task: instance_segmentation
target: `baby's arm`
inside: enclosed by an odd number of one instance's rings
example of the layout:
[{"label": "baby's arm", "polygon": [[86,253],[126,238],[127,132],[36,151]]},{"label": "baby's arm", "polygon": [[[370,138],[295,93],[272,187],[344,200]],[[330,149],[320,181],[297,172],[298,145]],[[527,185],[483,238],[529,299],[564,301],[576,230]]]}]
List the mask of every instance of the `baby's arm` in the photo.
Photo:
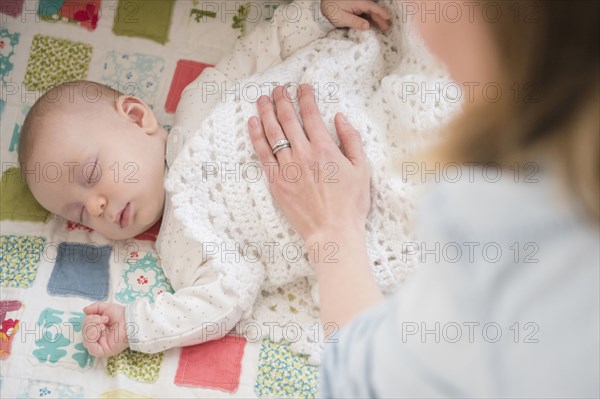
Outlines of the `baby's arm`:
[{"label": "baby's arm", "polygon": [[[289,4],[279,6],[270,21],[264,21],[235,44],[233,51],[218,62],[215,67],[205,69],[199,77],[184,89],[178,107],[176,125],[199,126],[206,116],[223,98],[224,89],[240,94],[235,88],[231,89],[232,83],[259,73],[265,72],[268,68],[281,62],[289,56],[312,41],[322,38],[336,27],[350,27],[362,29],[368,28],[368,22],[357,15],[367,15],[382,29],[388,29],[390,16],[385,9],[371,0],[297,0]],[[287,82],[277,82],[283,85]]]},{"label": "baby's arm", "polygon": [[359,29],[365,29],[369,28],[369,22],[357,15],[368,15],[381,29],[387,29],[390,16],[385,9],[372,0],[296,0],[291,3],[277,8],[271,20],[257,25],[254,30],[237,42],[231,54],[225,57],[214,67],[215,71],[208,70],[209,74],[213,72],[221,75],[214,78],[207,76],[206,81],[232,81],[242,79],[257,73],[262,73],[271,66],[280,62],[309,43],[323,37],[336,27],[349,27]]},{"label": "baby's arm", "polygon": [[220,278],[215,274],[206,274],[195,286],[183,288],[172,294],[164,292],[157,296],[153,304],[146,298],[125,306],[100,302],[94,303],[83,309],[86,314],[83,323],[84,345],[91,355],[100,357],[113,356],[129,347],[133,350],[148,353],[155,353],[174,347],[186,346],[221,338],[231,330],[240,319],[241,313],[237,305],[237,295],[226,293],[221,285]]},{"label": "baby's arm", "polygon": [[295,51],[303,47],[312,41],[323,37],[335,27],[322,14],[320,8],[320,0],[297,0],[290,4],[279,6],[275,11],[270,21],[264,21],[256,26],[253,30],[237,41],[232,51],[224,57],[212,68],[206,68],[198,78],[184,89],[178,106],[176,125],[198,126],[222,99],[226,89],[232,91],[231,86],[235,81],[246,78],[254,74],[263,72],[271,66],[276,65]]},{"label": "baby's arm", "polygon": [[110,304],[103,302],[97,302],[87,306],[83,309],[86,315],[83,321],[83,328],[84,346],[91,355],[103,357],[116,355],[124,350],[128,347],[127,339],[125,313],[125,307],[117,304]]},{"label": "baby's arm", "polygon": [[204,281],[194,286],[179,289],[173,294],[165,292],[157,296],[153,303],[146,299],[139,300],[126,306],[126,318],[129,325],[135,326],[128,328],[129,347],[133,350],[148,353],[156,353],[174,347],[187,346],[221,338],[233,329],[242,316],[242,312],[239,307],[237,295],[225,291],[219,278],[215,275],[211,282]]}]

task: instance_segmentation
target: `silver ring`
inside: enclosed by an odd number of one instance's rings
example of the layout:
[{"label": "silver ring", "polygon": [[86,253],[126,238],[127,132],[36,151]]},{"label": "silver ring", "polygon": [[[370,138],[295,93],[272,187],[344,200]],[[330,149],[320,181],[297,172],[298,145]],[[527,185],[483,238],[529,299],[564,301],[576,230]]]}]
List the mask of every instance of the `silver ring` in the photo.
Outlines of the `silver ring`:
[{"label": "silver ring", "polygon": [[277,152],[284,148],[291,148],[291,145],[289,141],[284,139],[280,140],[272,147],[272,154],[275,155],[276,155]]}]

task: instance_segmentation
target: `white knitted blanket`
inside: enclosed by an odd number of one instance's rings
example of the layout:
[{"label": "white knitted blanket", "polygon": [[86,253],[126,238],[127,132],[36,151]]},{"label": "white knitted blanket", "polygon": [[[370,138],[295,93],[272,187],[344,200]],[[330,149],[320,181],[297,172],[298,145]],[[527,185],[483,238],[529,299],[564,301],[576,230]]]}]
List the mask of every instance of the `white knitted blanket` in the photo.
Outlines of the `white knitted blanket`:
[{"label": "white knitted blanket", "polygon": [[[246,311],[244,319],[238,324],[237,331],[249,339],[268,338],[289,341],[293,351],[309,355],[310,363],[319,364],[324,341],[314,289],[316,280],[300,237],[293,230],[272,198],[265,174],[257,182],[258,160],[248,135],[247,119],[257,114],[256,103],[229,96],[229,100],[218,105],[186,143],[171,168],[166,183],[167,190],[171,193],[176,217],[182,221],[190,237],[220,249],[214,258],[224,276],[225,287],[238,292]],[[327,37],[315,41],[264,73],[239,82],[242,87],[260,84],[265,95],[274,87],[272,83],[309,83],[317,88],[318,105],[324,120],[335,141],[339,143],[333,124],[335,112],[344,112],[353,126],[361,132],[372,168],[371,195],[372,202],[367,224],[367,247],[370,264],[376,280],[386,294],[391,293],[414,266],[414,257],[402,257],[403,243],[410,242],[409,221],[412,211],[413,186],[394,177],[389,162],[393,158],[414,152],[432,139],[435,128],[446,122],[457,109],[457,100],[443,97],[445,85],[451,84],[444,71],[428,54],[397,11],[392,29],[386,34],[377,31],[334,30]],[[396,2],[388,1],[385,6],[393,10]],[[440,93],[423,95],[425,88]],[[336,327],[324,326],[330,333]],[[223,173],[237,168],[237,173]],[[295,97],[294,85],[289,89]]]}]

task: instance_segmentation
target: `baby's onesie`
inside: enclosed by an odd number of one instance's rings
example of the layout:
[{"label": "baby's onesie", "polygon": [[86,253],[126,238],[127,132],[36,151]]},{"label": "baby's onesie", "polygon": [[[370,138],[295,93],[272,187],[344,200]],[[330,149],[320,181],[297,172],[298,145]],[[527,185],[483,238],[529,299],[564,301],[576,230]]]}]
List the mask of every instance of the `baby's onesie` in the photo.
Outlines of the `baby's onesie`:
[{"label": "baby's onesie", "polygon": [[[167,192],[162,223],[156,245],[163,269],[175,291],[173,295],[165,292],[157,296],[153,303],[144,298],[126,306],[126,321],[136,327],[128,332],[131,350],[153,353],[180,346],[186,346],[220,338],[227,334],[244,315],[242,309],[249,306],[240,306],[240,296],[222,285],[223,276],[212,266],[213,258],[205,256],[203,244],[184,235],[182,223],[173,215],[171,195]],[[259,25],[236,44],[235,50],[223,59],[213,68],[206,68],[200,77],[183,91],[177,112],[175,125],[168,137],[166,153],[167,173],[191,132],[183,127],[198,126],[220,99],[218,95],[206,96],[206,101],[194,102],[199,90],[212,89],[265,70],[312,41],[324,36],[335,27],[320,12],[320,0],[298,0],[293,3],[278,7],[270,21]]]},{"label": "baby's onesie", "polygon": [[[298,85],[304,83],[312,86],[323,123],[335,144],[340,142],[333,123],[335,113],[342,112],[361,136],[368,161],[371,165],[371,208],[365,224],[367,253],[374,278],[386,295],[393,292],[417,263],[411,234],[410,221],[418,178],[403,179],[390,161],[400,158],[404,160],[433,134],[435,128],[444,124],[458,107],[456,99],[445,99],[453,91],[441,89],[453,86],[442,67],[434,62],[404,14],[399,1],[381,0],[380,4],[392,14],[392,26],[385,32],[378,30],[335,29],[317,39],[327,29],[322,19],[312,17],[310,7],[305,14],[310,23],[296,24],[298,3],[292,3],[277,16],[292,22],[279,31],[275,22],[261,28],[267,35],[257,35],[237,44],[236,52],[185,89],[172,132],[186,141],[180,151],[171,146],[168,151],[179,151],[165,182],[175,217],[182,222],[184,234],[204,243],[211,243],[214,251],[206,251],[216,269],[223,274],[222,285],[239,295],[243,313],[235,331],[253,340],[259,334],[272,340],[289,342],[291,351],[308,355],[310,363],[319,364],[325,328],[331,334],[336,326],[320,326],[318,303],[312,293],[318,282],[307,255],[314,248],[307,248],[270,193],[268,173],[264,173],[248,132],[248,118],[259,113],[255,104],[259,94],[270,94],[276,84],[288,86],[295,114],[299,114],[299,106],[295,96]],[[335,183],[336,164],[322,165],[322,174],[311,168],[311,177]],[[336,244],[334,239],[315,254],[327,262],[336,263]],[[292,182],[303,171],[294,162],[280,166],[285,178]],[[237,76],[233,82],[223,70]],[[316,38],[305,44],[301,38]],[[214,85],[220,79],[230,84]]]}]

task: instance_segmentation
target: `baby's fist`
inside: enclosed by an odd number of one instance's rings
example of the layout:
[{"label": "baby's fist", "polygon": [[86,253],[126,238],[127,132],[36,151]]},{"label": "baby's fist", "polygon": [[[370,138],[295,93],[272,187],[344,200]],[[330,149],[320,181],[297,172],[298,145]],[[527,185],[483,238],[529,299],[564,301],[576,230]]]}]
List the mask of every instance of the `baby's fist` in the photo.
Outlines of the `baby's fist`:
[{"label": "baby's fist", "polygon": [[370,25],[367,19],[357,16],[366,14],[380,29],[385,30],[389,29],[389,23],[390,15],[385,9],[372,0],[321,0],[321,12],[335,27],[342,28],[347,27],[362,30],[368,29]]},{"label": "baby's fist", "polygon": [[91,355],[102,357],[117,355],[128,347],[126,330],[125,325],[125,308],[120,305],[101,302],[97,302],[87,306],[83,309],[86,315],[83,321],[83,343],[85,347]]}]

